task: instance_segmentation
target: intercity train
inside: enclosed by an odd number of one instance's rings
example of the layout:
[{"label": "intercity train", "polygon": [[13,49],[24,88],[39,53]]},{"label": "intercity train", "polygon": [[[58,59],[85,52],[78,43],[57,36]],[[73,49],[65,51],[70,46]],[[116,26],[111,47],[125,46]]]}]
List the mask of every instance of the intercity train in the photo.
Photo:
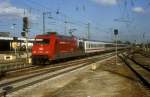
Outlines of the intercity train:
[{"label": "intercity train", "polygon": [[[39,64],[43,64],[48,61],[50,62],[50,61],[62,59],[74,57],[81,56],[85,56],[93,54],[97,54],[101,52],[108,51],[110,51],[115,50],[116,44],[114,43],[104,42],[81,39],[76,38],[78,37],[72,36],[68,36],[60,35],[55,32],[50,32],[52,33],[42,35],[38,35],[35,37],[35,41],[32,47],[32,62],[34,65]],[[118,49],[122,49],[127,46],[124,44],[118,44]]]}]

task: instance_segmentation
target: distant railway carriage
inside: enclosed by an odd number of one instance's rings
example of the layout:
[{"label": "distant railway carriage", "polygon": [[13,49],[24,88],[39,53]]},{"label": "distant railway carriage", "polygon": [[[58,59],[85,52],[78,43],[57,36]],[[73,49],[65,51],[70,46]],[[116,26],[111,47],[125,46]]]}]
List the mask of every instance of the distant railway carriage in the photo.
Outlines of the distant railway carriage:
[{"label": "distant railway carriage", "polygon": [[104,42],[90,41],[84,41],[84,47],[85,51],[83,52],[88,53],[100,52],[105,50],[105,43]]},{"label": "distant railway carriage", "polygon": [[[62,59],[72,57],[87,55],[101,52],[109,50],[114,50],[115,48],[115,44],[113,43],[100,42],[96,41],[92,41],[80,39],[78,39],[74,36],[65,36],[59,35],[53,32],[45,35],[38,35],[35,37],[35,41],[32,48],[32,63],[35,64],[43,64],[47,61]],[[124,45],[119,45],[122,46]]]}]

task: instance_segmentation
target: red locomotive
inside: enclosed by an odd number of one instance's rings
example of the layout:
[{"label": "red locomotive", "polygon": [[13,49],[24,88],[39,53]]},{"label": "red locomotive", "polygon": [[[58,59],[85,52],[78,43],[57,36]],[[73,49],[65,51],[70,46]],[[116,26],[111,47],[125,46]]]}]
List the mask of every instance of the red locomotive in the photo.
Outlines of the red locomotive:
[{"label": "red locomotive", "polygon": [[77,38],[73,36],[67,36],[57,35],[57,33],[53,32],[50,33],[46,35],[37,35],[35,38],[35,42],[32,48],[32,60],[33,64],[40,64],[38,63],[45,64],[43,63],[49,60],[53,60],[65,58],[69,57],[73,57],[78,50],[79,52],[77,45]]}]

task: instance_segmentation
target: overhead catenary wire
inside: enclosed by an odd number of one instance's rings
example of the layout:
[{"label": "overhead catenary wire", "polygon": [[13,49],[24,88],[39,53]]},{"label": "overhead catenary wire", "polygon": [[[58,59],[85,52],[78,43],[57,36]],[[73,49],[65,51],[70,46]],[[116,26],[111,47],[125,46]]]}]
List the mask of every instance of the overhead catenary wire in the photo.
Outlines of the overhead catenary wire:
[{"label": "overhead catenary wire", "polygon": [[[52,17],[55,17],[55,21],[59,21],[63,23],[67,22],[68,24],[72,26],[73,25],[75,25],[79,27],[83,26],[81,27],[86,27],[86,25],[90,22],[92,21],[88,18],[88,15],[85,15],[83,16],[85,20],[89,20],[90,21],[85,21],[77,20],[67,15],[63,12],[62,11],[60,7],[58,8],[56,8],[56,10],[50,8],[49,6],[42,3],[36,0],[22,0],[24,3],[26,5],[34,11],[32,11],[33,15],[35,13],[36,15],[36,12],[42,16],[42,13],[45,12],[50,12],[52,13]],[[91,25],[91,30],[94,29],[92,30],[97,30],[101,31],[102,29],[106,29],[104,28],[101,29],[99,26],[94,26],[97,24],[93,24],[96,22],[92,22]],[[81,9],[77,11],[81,11],[85,12],[87,9],[85,5],[83,4],[84,5],[78,6],[77,7]],[[34,25],[40,25],[40,21],[43,20],[38,18],[42,18],[41,17],[37,18],[40,20],[35,22],[35,21],[30,22]],[[60,19],[59,18],[59,17],[64,17]],[[51,19],[48,20],[48,21],[49,22]],[[37,6],[39,7],[34,7]],[[67,18],[66,20],[64,19]],[[34,5],[36,6],[33,6]]]},{"label": "overhead catenary wire", "polygon": [[[63,15],[64,19],[65,20],[62,20],[55,18],[57,21],[62,21],[62,22],[71,24],[72,25],[78,25],[76,26],[81,25],[79,26],[84,25],[88,24],[87,23],[76,20],[74,20],[70,17],[60,11],[60,9],[58,9],[55,11],[56,10],[51,10],[49,7],[38,2],[38,1],[31,0],[27,2],[32,2],[30,3],[35,4],[43,8],[47,11],[51,12],[53,16],[55,16],[56,17],[61,16],[62,17]],[[73,21],[74,22],[70,22],[72,19]],[[58,16],[56,16],[56,15],[57,15]],[[69,22],[68,22],[68,21],[69,21]]]}]

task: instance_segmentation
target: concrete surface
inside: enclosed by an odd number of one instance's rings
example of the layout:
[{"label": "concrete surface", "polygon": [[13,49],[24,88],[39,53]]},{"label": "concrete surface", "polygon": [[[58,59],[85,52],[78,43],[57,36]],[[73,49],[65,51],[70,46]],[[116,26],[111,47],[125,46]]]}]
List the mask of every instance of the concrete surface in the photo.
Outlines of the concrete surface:
[{"label": "concrete surface", "polygon": [[[91,65],[88,65],[86,66],[76,70],[74,70],[70,72],[63,74],[60,75],[56,77],[44,81],[33,85],[20,90],[16,92],[14,92],[8,95],[8,97],[44,97],[46,94],[53,93],[60,89],[64,87],[78,78],[78,76],[82,75],[82,73],[86,73],[87,70],[91,69]],[[103,62],[112,58],[113,58],[112,56],[111,58],[107,58],[104,60],[97,62],[99,63]]]},{"label": "concrete surface", "polygon": [[116,65],[114,60],[110,60],[100,65],[100,67],[94,71],[93,70],[89,70],[85,73],[81,75],[75,80],[69,84],[64,87],[53,93],[49,93],[42,97],[150,97],[150,96],[147,90],[141,85],[139,83],[134,75],[123,63],[118,63],[121,65]]},{"label": "concrete surface", "polygon": [[118,63],[121,65],[116,65],[115,62],[114,58],[112,58],[104,62],[97,62],[97,64],[95,65],[99,66],[95,69],[91,69],[92,66],[89,65],[89,66],[61,75],[51,79],[45,81],[26,88],[13,93],[8,95],[8,97],[150,97],[149,91],[144,88],[138,81],[134,74],[121,62]]}]

